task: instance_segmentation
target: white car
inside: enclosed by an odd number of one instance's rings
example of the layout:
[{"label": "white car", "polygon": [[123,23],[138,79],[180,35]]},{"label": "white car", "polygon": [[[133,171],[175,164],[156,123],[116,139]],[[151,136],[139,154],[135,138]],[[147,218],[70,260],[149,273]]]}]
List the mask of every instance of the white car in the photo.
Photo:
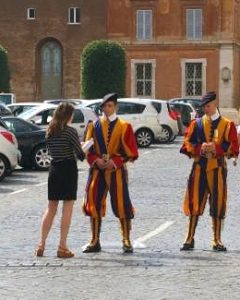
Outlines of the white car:
[{"label": "white car", "polygon": [[[118,100],[118,110],[117,114],[122,118],[130,123],[131,123],[137,139],[138,146],[143,147],[149,147],[154,140],[158,140],[162,137],[163,133],[163,128],[160,123],[162,123],[159,117],[159,114],[152,100],[148,99],[128,98],[122,98]],[[86,106],[91,108],[99,115],[101,115],[101,110],[100,106],[102,99],[97,99],[95,100],[89,100],[88,103],[84,102],[82,106]]]},{"label": "white car", "polygon": [[8,107],[11,111],[14,116],[17,116],[22,113],[32,108],[37,106],[42,105],[42,102],[18,102],[20,103],[9,104]]},{"label": "white car", "polygon": [[183,135],[186,129],[189,125],[191,121],[197,117],[197,112],[194,108],[190,103],[178,102],[168,102],[170,103],[170,107],[179,114],[178,119],[179,134]]},{"label": "white car", "polygon": [[163,143],[167,143],[170,142],[174,140],[178,134],[179,130],[178,125],[177,115],[175,111],[173,111],[168,101],[164,100],[149,99],[149,101],[151,101],[158,113],[158,117],[163,129],[161,137],[160,136],[159,141]]},{"label": "white car", "polygon": [[[48,125],[52,119],[53,115],[54,112],[57,107],[57,105],[51,104],[43,104],[41,105],[33,108],[19,115],[18,116],[18,117],[31,122],[45,129],[46,129]],[[81,137],[85,134],[84,133],[85,129],[89,121],[93,121],[97,119],[96,115],[91,109],[82,107],[83,106],[75,106],[74,118],[73,119],[71,126],[72,126],[77,129],[80,138]]]},{"label": "white car", "polygon": [[8,175],[14,170],[21,158],[21,154],[19,150],[18,149],[18,145],[17,140],[14,134],[6,129],[5,127],[1,126],[1,120],[0,123],[0,181],[2,181],[4,177]]}]

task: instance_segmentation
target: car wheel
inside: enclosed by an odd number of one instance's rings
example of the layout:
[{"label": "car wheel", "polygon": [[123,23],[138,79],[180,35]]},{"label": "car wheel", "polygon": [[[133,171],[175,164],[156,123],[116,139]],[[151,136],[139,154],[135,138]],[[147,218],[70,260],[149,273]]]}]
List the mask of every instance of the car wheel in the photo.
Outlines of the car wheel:
[{"label": "car wheel", "polygon": [[167,125],[162,125],[162,132],[161,136],[159,140],[162,143],[167,143],[171,141],[173,134],[173,133],[170,127],[166,126]]},{"label": "car wheel", "polygon": [[147,129],[144,128],[139,130],[136,133],[136,137],[138,146],[141,147],[145,148],[150,146],[152,144],[153,140],[153,135],[151,131]]},{"label": "car wheel", "polygon": [[51,159],[49,153],[49,152],[46,146],[44,145],[40,146],[39,146],[34,150],[33,155],[33,163],[34,167],[38,170],[47,170],[50,166]]},{"label": "car wheel", "polygon": [[6,159],[2,156],[0,156],[0,181],[2,181],[6,175],[7,174],[7,170],[8,164]]}]

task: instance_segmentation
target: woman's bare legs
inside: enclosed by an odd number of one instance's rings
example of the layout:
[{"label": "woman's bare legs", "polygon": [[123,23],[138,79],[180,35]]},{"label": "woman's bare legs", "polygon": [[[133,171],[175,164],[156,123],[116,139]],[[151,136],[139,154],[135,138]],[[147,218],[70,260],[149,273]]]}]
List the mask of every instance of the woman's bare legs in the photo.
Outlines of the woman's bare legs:
[{"label": "woman's bare legs", "polygon": [[41,229],[41,233],[39,245],[41,247],[44,249],[45,247],[46,240],[47,238],[53,223],[54,218],[56,214],[58,206],[58,201],[50,200],[49,201],[48,207],[46,210],[43,216],[42,220]]},{"label": "woman's bare legs", "polygon": [[72,216],[73,207],[74,203],[74,200],[63,201],[62,215],[61,224],[61,229],[59,247],[61,247],[63,249],[67,249],[67,238],[71,222]]}]

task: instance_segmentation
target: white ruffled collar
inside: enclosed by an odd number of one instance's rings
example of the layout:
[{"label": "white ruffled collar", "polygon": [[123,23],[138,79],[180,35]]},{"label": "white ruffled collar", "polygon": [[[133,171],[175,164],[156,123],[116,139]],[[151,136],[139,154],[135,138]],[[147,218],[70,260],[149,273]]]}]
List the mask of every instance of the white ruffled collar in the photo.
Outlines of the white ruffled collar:
[{"label": "white ruffled collar", "polygon": [[117,118],[117,114],[115,113],[108,117],[103,113],[104,120],[109,120],[111,122],[116,120]]}]

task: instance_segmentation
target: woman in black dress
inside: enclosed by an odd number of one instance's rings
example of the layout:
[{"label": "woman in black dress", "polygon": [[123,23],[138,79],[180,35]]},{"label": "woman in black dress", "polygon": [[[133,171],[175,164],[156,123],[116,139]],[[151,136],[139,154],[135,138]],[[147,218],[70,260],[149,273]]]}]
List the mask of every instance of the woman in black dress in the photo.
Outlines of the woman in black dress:
[{"label": "woman in black dress", "polygon": [[74,107],[68,103],[63,103],[58,106],[55,112],[52,120],[49,125],[46,136],[47,145],[52,158],[48,180],[48,207],[43,215],[41,227],[41,235],[39,244],[35,252],[36,256],[42,256],[45,248],[45,243],[57,211],[59,200],[63,200],[60,241],[57,253],[57,256],[61,258],[69,258],[74,256],[74,253],[69,250],[66,242],[71,220],[74,201],[77,199],[77,188],[78,174],[76,157],[83,161],[85,157],[85,155],[81,147],[78,135],[77,130],[69,126],[72,121],[74,113]]}]

